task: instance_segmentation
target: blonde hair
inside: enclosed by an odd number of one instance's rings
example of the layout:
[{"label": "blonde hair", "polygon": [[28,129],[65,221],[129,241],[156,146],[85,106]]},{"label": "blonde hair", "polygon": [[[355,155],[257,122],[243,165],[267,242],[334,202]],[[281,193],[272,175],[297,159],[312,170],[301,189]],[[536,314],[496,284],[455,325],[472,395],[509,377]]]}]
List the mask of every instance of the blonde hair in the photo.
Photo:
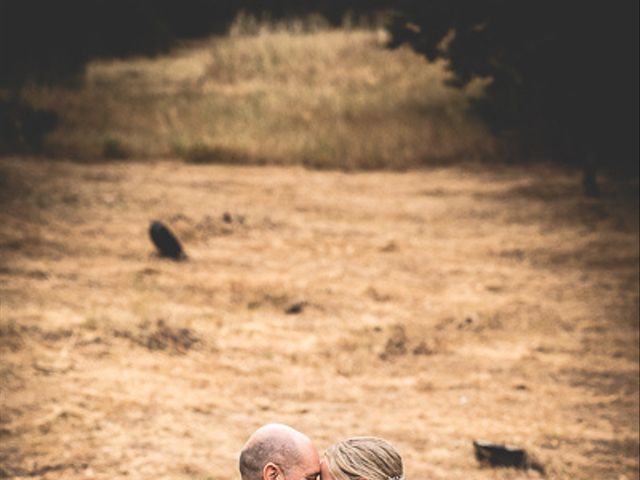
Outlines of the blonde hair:
[{"label": "blonde hair", "polygon": [[331,474],[338,480],[404,480],[402,458],[390,443],[380,438],[372,437],[353,437],[334,444],[324,452],[324,459]]}]

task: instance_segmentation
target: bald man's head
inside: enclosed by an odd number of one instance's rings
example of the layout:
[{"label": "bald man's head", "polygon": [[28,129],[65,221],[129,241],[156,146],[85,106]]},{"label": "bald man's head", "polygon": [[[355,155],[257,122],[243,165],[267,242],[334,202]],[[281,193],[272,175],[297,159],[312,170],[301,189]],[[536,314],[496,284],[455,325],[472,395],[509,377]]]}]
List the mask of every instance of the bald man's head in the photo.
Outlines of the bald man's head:
[{"label": "bald man's head", "polygon": [[286,425],[278,424],[269,424],[260,428],[252,434],[241,451],[239,465],[242,480],[315,480],[319,472],[319,457],[317,451],[308,437],[300,432]]}]

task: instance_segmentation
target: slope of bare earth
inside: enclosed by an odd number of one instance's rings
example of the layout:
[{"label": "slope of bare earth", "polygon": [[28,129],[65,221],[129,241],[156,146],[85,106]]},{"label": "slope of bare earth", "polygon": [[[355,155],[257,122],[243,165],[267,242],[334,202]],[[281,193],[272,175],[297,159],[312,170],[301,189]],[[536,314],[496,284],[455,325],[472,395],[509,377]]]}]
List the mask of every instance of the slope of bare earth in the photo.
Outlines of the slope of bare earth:
[{"label": "slope of bare earth", "polygon": [[[582,199],[577,175],[545,167],[438,168],[397,173],[312,172],[299,168],[186,165],[172,161],[89,165],[11,158],[0,160],[1,321],[0,326],[0,478],[91,479],[234,479],[239,448],[255,427],[273,421],[288,423],[312,436],[321,450],[337,439],[369,433],[390,439],[403,454],[408,479],[538,479],[538,472],[481,468],[473,457],[471,441],[476,438],[525,446],[545,467],[548,479],[638,479],[638,223],[637,186],[603,184],[603,199]],[[165,220],[180,237],[190,258],[184,262],[165,261],[154,254],[146,230],[153,218]],[[303,302],[298,314],[284,313],[295,302]]]}]

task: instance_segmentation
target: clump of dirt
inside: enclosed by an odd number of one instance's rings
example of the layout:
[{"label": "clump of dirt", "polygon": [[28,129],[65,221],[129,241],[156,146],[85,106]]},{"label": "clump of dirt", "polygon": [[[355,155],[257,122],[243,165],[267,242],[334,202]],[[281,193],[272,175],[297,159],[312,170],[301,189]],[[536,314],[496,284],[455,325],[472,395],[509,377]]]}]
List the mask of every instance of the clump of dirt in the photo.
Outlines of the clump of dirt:
[{"label": "clump of dirt", "polygon": [[0,325],[0,351],[11,351],[15,352],[21,349],[24,343],[23,337],[24,327],[12,322]]},{"label": "clump of dirt", "polygon": [[87,463],[77,464],[67,463],[69,464],[56,464],[40,466],[35,466],[34,468],[30,469],[19,467],[5,467],[7,468],[0,467],[0,478],[27,477],[39,477],[47,474],[51,472],[60,472],[64,470],[70,469],[77,473],[90,467]]},{"label": "clump of dirt", "polygon": [[244,285],[234,282],[231,286],[231,296],[230,301],[235,304],[245,304],[247,309],[254,310],[261,308],[274,308],[288,314],[297,314],[302,312],[306,307],[310,306],[309,302],[301,298],[300,295],[288,291],[279,286],[257,286],[254,288],[248,288]]},{"label": "clump of dirt", "polygon": [[62,328],[46,330],[41,328],[36,325],[21,325],[13,321],[0,324],[0,351],[7,351],[16,352],[24,348],[28,339],[30,338],[45,342],[56,342],[70,337],[74,334],[73,330],[66,328]]},{"label": "clump of dirt", "polygon": [[63,328],[52,330],[42,330],[34,327],[30,330],[38,332],[43,340],[48,341],[54,342],[71,337],[74,333],[73,330],[67,328]]},{"label": "clump of dirt", "polygon": [[380,359],[386,360],[394,357],[403,355],[407,353],[408,338],[403,324],[394,326],[390,336],[387,341],[384,350],[380,355]]},{"label": "clump of dirt", "polygon": [[305,301],[301,301],[299,302],[295,302],[285,309],[285,313],[289,315],[293,315],[302,313],[308,304],[309,303]]},{"label": "clump of dirt", "polygon": [[423,339],[419,341],[411,348],[411,342],[404,326],[402,325],[395,325],[392,330],[390,335],[387,340],[385,347],[379,357],[383,360],[388,360],[395,357],[403,356],[410,352],[414,355],[431,355],[435,353],[435,349],[433,345]]},{"label": "clump of dirt", "polygon": [[365,292],[365,294],[375,301],[380,303],[389,302],[393,300],[393,296],[387,293],[382,292],[375,288],[376,287],[370,286]]},{"label": "clump of dirt", "polygon": [[223,222],[228,224],[235,223],[244,224],[246,218],[244,215],[236,214],[232,214],[229,212],[224,212],[222,216],[222,218]]},{"label": "clump of dirt", "polygon": [[155,328],[151,331],[147,331],[149,326],[147,322],[142,323],[139,327],[139,332],[133,332],[126,330],[118,330],[114,331],[114,336],[128,339],[137,344],[151,351],[167,351],[171,353],[184,354],[202,341],[194,331],[188,328],[174,328],[167,325],[163,319],[156,320]]},{"label": "clump of dirt", "polygon": [[0,324],[0,351],[10,351],[14,352],[24,348],[27,337],[34,337],[42,341],[46,341],[55,342],[62,339],[67,338],[73,335],[73,331],[69,329],[64,329],[44,330],[34,325],[24,325],[19,324],[14,321]]},{"label": "clump of dirt", "polygon": [[422,340],[411,352],[415,355],[430,355],[434,353],[435,353],[434,349],[432,346],[428,345],[426,341]]}]

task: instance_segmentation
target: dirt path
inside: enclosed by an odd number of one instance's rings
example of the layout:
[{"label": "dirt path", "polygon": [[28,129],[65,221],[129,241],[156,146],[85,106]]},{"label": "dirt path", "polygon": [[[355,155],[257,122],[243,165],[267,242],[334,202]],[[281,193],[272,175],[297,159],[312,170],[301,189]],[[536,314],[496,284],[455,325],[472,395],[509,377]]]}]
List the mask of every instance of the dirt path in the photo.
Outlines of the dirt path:
[{"label": "dirt path", "polygon": [[[549,479],[638,479],[638,190],[613,191],[607,183],[603,200],[583,200],[576,176],[545,169],[500,168],[488,173],[475,169],[442,168],[404,173],[361,173],[313,172],[302,169],[187,166],[179,163],[86,165],[6,159],[0,161],[2,207],[0,215],[1,356],[0,478],[93,479],[236,479],[237,452],[254,427],[272,420],[289,423],[312,436],[320,449],[343,437],[369,433],[390,439],[404,455],[408,479],[537,479],[537,472],[480,468],[473,457],[471,441],[476,438],[523,445],[545,465]],[[154,217],[167,221],[182,239],[190,259],[180,264],[153,256],[146,229]],[[301,314],[285,314],[285,308],[304,301]],[[232,214],[231,224],[221,220],[224,211]]]}]

